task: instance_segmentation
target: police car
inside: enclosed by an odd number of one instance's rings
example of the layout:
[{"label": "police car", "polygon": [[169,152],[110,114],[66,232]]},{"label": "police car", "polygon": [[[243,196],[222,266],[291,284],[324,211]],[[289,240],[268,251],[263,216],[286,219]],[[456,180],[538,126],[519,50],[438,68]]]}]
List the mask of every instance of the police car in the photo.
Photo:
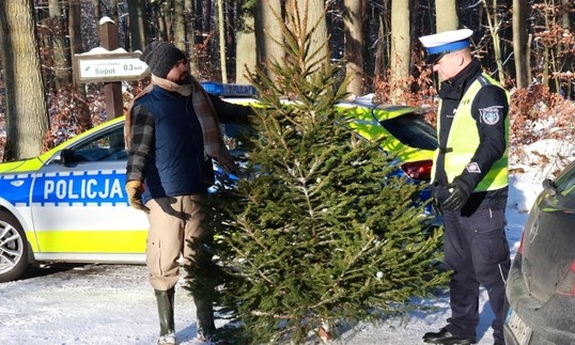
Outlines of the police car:
[{"label": "police car", "polygon": [[[130,207],[124,190],[127,154],[124,145],[124,117],[118,117],[83,133],[34,158],[0,164],[0,283],[16,279],[34,262],[123,263],[141,264],[145,262],[145,247],[148,222],[145,214]],[[426,161],[430,170],[435,134],[433,127],[422,120],[415,108],[387,108],[359,101],[342,103],[337,107],[346,108],[357,120],[353,130],[370,140],[383,134],[392,134],[384,150],[402,150],[401,156],[405,164],[415,164],[411,172],[414,177],[428,180],[428,176],[417,175],[425,172],[426,166],[419,164]],[[228,101],[246,104],[255,101],[250,98],[225,98]],[[214,85],[204,85],[209,92],[214,92]],[[381,124],[388,122],[393,128],[388,129]]]}]

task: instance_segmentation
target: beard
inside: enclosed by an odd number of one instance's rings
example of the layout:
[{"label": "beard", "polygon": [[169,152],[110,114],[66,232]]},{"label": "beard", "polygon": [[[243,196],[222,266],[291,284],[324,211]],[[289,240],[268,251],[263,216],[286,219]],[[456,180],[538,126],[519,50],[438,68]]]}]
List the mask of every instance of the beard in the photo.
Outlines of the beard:
[{"label": "beard", "polygon": [[177,81],[174,81],[179,85],[186,85],[191,84],[191,75],[187,72],[181,74]]}]

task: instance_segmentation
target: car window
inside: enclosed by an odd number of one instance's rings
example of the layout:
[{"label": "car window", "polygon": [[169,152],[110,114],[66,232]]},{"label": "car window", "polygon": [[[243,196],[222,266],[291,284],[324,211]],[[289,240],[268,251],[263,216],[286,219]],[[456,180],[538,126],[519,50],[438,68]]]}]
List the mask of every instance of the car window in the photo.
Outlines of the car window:
[{"label": "car window", "polygon": [[437,147],[436,130],[429,123],[424,120],[423,115],[415,114],[409,114],[386,120],[380,121],[380,124],[396,138],[405,145],[414,148],[426,150],[435,150]]},{"label": "car window", "polygon": [[570,196],[575,197],[575,163],[572,163],[570,167],[564,170],[557,178],[554,182],[555,188],[558,192],[564,196]]},{"label": "car window", "polygon": [[544,179],[543,183],[543,187],[546,192],[546,197],[541,198],[540,208],[544,211],[563,211],[571,214],[575,213],[575,161],[565,168],[555,180],[548,179]]},{"label": "car window", "polygon": [[114,161],[127,159],[127,153],[124,146],[124,138],[123,127],[122,125],[118,125],[101,132],[94,136],[91,136],[85,140],[71,147],[70,158],[72,162]]}]

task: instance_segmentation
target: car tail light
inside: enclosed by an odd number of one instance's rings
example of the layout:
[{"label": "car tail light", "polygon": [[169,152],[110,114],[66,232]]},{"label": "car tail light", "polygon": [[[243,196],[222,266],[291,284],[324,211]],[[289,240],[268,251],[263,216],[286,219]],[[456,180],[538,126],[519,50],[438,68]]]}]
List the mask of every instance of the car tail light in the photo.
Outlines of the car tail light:
[{"label": "car tail light", "polygon": [[401,165],[401,169],[412,179],[417,180],[429,181],[431,177],[432,160],[421,160],[423,161],[408,162]]},{"label": "car tail light", "polygon": [[519,247],[517,251],[519,254],[523,254],[523,240],[524,242],[525,231],[523,231],[521,237]]},{"label": "car tail light", "polygon": [[563,277],[557,286],[556,292],[562,295],[575,296],[575,261],[573,261],[570,266],[569,269]]}]

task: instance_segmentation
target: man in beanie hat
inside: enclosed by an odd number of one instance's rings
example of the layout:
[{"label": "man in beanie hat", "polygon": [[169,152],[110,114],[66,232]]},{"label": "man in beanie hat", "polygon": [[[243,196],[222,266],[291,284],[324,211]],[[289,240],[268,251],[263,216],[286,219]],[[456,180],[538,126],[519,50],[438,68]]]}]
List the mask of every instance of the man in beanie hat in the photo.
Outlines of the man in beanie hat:
[{"label": "man in beanie hat", "polygon": [[[152,74],[152,83],[136,97],[126,117],[125,135],[128,152],[126,189],[131,207],[147,212],[150,225],[147,241],[146,260],[150,272],[149,279],[155,292],[160,322],[160,336],[157,344],[175,344],[174,307],[174,288],[179,279],[179,259],[181,255],[189,262],[211,262],[204,257],[211,257],[207,250],[213,238],[213,230],[202,228],[201,221],[204,217],[202,202],[214,180],[212,159],[216,159],[220,166],[229,171],[235,167],[234,162],[222,140],[219,128],[219,122],[247,123],[251,108],[227,103],[212,95],[208,94],[190,74],[186,55],[171,43],[153,41],[139,58],[148,64]],[[204,297],[211,294],[202,291],[192,291],[197,310],[197,340],[214,342],[216,328],[214,323],[212,299]]]},{"label": "man in beanie hat", "polygon": [[444,213],[444,245],[445,263],[452,272],[450,283],[450,295],[451,317],[446,326],[437,332],[426,333],[423,338],[426,343],[441,344],[475,344],[475,330],[479,322],[479,289],[481,284],[487,291],[495,319],[492,324],[495,344],[504,344],[503,325],[506,316],[505,285],[510,265],[509,248],[505,233],[505,211],[508,194],[508,167],[509,96],[499,83],[483,72],[480,61],[471,55],[470,44],[471,30],[463,29],[420,37],[420,41],[427,49],[427,61],[438,74],[440,81],[438,119],[438,137],[439,147],[436,151],[432,174],[432,189],[436,206]]}]

